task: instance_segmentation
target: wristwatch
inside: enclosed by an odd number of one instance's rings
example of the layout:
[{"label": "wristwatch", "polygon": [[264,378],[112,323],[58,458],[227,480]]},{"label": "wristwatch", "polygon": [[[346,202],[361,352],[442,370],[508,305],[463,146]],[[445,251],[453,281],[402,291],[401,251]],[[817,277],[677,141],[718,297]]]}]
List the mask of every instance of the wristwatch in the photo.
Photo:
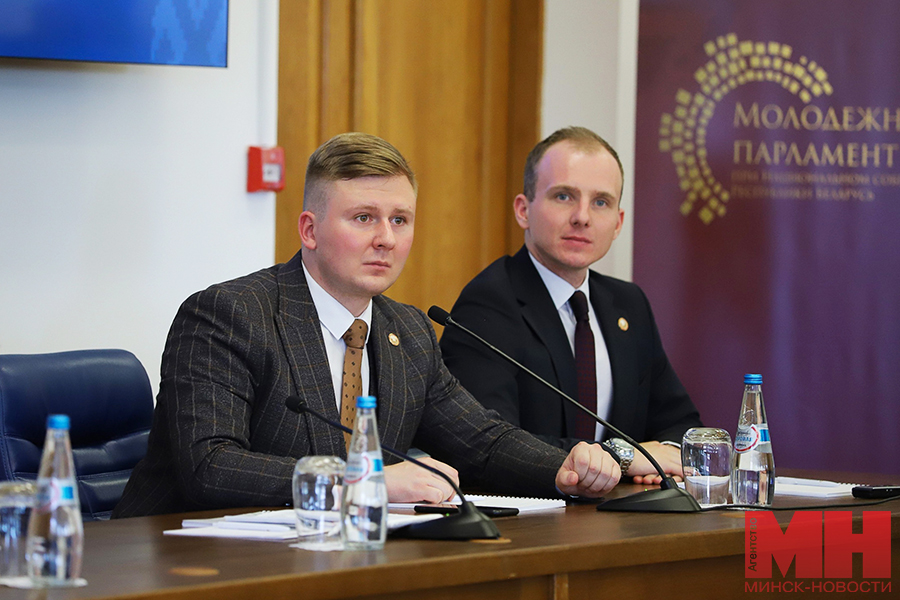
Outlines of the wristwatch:
[{"label": "wristwatch", "polygon": [[620,463],[621,475],[626,475],[633,461],[635,451],[633,446],[621,438],[610,438],[608,443],[619,457]]}]

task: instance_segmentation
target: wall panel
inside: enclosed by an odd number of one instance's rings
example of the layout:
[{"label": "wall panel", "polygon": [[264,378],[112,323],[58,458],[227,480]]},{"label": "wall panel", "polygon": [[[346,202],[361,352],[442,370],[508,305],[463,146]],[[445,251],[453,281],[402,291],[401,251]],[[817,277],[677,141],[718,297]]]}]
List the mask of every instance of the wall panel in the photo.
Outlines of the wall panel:
[{"label": "wall panel", "polygon": [[436,303],[449,308],[464,284],[492,260],[521,244],[521,234],[510,219],[512,199],[521,186],[521,171],[525,156],[538,137],[542,1],[536,0],[454,0],[442,3],[423,0],[308,1],[287,3],[282,7],[279,142],[287,151],[287,186],[278,199],[277,260],[287,260],[299,248],[295,222],[302,208],[302,181],[306,158],[318,144],[340,131],[359,130],[382,136],[396,146],[412,164],[420,183],[416,222],[416,240],[404,273],[388,293],[394,298],[424,308]]}]

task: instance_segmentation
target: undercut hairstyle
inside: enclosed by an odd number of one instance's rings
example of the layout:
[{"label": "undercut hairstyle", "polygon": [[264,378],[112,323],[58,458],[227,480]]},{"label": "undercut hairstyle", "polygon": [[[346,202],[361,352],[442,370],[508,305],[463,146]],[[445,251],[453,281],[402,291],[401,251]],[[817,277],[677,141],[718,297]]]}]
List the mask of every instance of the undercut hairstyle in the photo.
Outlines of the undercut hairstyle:
[{"label": "undercut hairstyle", "polygon": [[338,134],[323,144],[310,156],[306,172],[304,191],[304,210],[315,212],[324,208],[323,183],[361,178],[370,176],[383,177],[405,176],[417,195],[417,184],[415,176],[407,161],[394,146],[379,137],[369,134],[357,132]]},{"label": "undercut hairstyle", "polygon": [[588,151],[604,149],[610,153],[618,165],[624,183],[624,169],[617,153],[609,143],[599,135],[584,127],[573,126],[557,130],[539,143],[531,150],[526,160],[524,175],[523,193],[529,201],[533,201],[535,197],[537,178],[536,167],[549,148],[558,143],[566,141],[572,144],[581,151]]}]

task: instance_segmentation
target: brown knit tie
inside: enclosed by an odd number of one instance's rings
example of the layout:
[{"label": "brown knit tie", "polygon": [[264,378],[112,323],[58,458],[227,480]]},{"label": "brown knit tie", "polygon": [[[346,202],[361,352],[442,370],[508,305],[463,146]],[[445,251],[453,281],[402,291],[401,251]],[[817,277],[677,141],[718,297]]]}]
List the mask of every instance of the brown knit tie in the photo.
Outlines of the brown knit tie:
[{"label": "brown knit tie", "polygon": [[[347,347],[345,353],[342,379],[341,424],[353,430],[355,422],[356,410],[356,397],[362,395],[361,369],[363,354],[363,350],[366,338],[368,326],[363,320],[357,318],[343,336]],[[349,449],[351,435],[344,432],[345,442],[345,447]]]}]

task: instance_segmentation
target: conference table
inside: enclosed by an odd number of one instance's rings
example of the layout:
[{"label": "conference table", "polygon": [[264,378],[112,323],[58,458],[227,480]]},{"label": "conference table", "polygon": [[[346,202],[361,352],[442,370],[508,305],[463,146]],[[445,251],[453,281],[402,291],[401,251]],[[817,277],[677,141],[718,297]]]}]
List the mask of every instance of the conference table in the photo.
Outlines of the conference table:
[{"label": "conference table", "polygon": [[[597,512],[594,505],[582,504],[495,520],[503,537],[495,541],[435,541],[390,539],[380,552],[313,552],[291,548],[289,542],[281,542],[165,536],[163,530],[179,528],[184,515],[164,515],[85,524],[84,577],[89,581],[86,587],[58,590],[18,590],[0,587],[0,598],[59,599],[77,598],[230,599],[244,598],[377,599],[502,599],[661,598],[728,598],[744,594],[744,511],[718,511],[689,514],[617,513]],[[891,511],[892,574],[900,574],[900,500],[879,505],[851,508],[857,529],[864,510]],[[898,477],[787,470],[780,474],[871,483],[898,483]],[[778,497],[774,506],[792,507],[814,503],[832,506],[855,499],[825,500]],[[620,483],[612,496],[639,492],[644,487]],[[774,512],[782,528],[789,523],[794,511]],[[250,510],[191,513],[190,517],[210,517]],[[854,574],[859,572],[858,555],[854,555]],[[756,592],[754,598],[770,595]],[[782,577],[775,567],[773,576]]]}]

